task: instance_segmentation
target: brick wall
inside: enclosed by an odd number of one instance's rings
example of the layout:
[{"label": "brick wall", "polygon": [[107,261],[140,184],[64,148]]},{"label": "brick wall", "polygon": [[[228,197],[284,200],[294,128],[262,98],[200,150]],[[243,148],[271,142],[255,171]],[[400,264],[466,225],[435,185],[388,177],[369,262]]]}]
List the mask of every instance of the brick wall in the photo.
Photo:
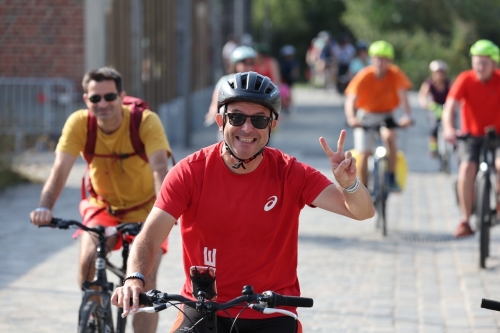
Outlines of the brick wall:
[{"label": "brick wall", "polygon": [[15,77],[64,77],[71,78],[79,86],[83,75],[84,67],[84,9],[82,0],[2,0],[0,4],[0,76]]}]

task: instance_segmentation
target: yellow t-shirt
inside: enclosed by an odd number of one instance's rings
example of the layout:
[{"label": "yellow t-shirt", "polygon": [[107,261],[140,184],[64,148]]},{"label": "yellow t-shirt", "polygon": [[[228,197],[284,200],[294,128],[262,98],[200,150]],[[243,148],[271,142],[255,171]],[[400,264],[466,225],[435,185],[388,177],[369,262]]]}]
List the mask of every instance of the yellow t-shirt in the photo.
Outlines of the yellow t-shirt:
[{"label": "yellow t-shirt", "polygon": [[[120,210],[130,208],[149,201],[155,194],[153,175],[149,165],[139,155],[135,155],[122,160],[111,158],[94,156],[89,166],[89,174],[93,189],[100,196],[109,204],[113,210]],[[69,117],[65,124],[57,146],[56,151],[66,152],[74,156],[83,155],[87,138],[87,132],[88,110],[78,110]],[[123,154],[135,152],[130,139],[129,129],[130,123],[130,108],[123,105],[123,121],[118,130],[111,134],[106,134],[98,128],[95,150],[95,154]],[[170,156],[171,150],[162,125],[158,115],[151,111],[145,109],[139,129],[139,135],[145,147],[146,155],[149,156],[153,153],[162,150],[166,151]],[[144,221],[155,202],[153,201],[139,209],[127,213],[124,218],[120,218],[121,221],[126,222]],[[105,204],[94,198],[89,199],[101,207]]]}]

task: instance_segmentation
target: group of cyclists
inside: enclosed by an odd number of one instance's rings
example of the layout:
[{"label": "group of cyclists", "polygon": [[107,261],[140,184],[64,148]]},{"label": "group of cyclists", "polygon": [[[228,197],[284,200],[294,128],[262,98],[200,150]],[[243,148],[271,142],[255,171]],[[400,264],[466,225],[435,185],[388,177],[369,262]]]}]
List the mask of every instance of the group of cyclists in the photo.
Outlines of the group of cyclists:
[{"label": "group of cyclists", "polygon": [[367,53],[367,44],[361,40],[354,45],[351,42],[349,35],[344,33],[340,34],[337,39],[333,39],[331,35],[328,31],[319,31],[317,37],[313,38],[306,54],[306,62],[308,66],[307,76],[309,81],[313,86],[318,87],[331,88],[335,87],[338,93],[343,94],[349,82],[356,73],[371,63]]},{"label": "group of cyclists", "polygon": [[[363,47],[368,56],[360,59],[367,66],[358,70],[346,88],[345,114],[348,124],[354,128],[355,147],[360,153],[359,169],[351,152],[343,150],[347,131],[342,130],[335,150],[331,149],[323,137],[318,139],[331,166],[335,184],[317,170],[268,145],[272,132],[282,114],[282,99],[279,85],[267,76],[255,72],[256,50],[246,46],[235,47],[230,56],[231,72],[220,80],[215,88],[207,119],[213,118],[220,133],[220,141],[193,153],[168,170],[167,160],[171,150],[158,116],[149,110],[142,112],[138,131],[146,159],[136,152],[130,128],[136,115],[129,106],[123,105],[125,93],[121,76],[116,70],[106,67],[86,73],[83,80],[83,96],[87,109],[77,111],[68,118],[56,149],[56,158],[49,177],[42,191],[38,207],[29,215],[34,225],[50,224],[54,205],[78,156],[84,154],[89,134],[89,118],[97,118],[97,134],[93,158],[87,160],[92,192],[79,205],[84,224],[110,226],[123,222],[144,222],[142,230],[134,241],[123,286],[115,290],[112,299],[113,304],[124,308],[124,315],[137,312],[139,293],[154,288],[159,262],[167,249],[166,240],[178,220],[182,237],[185,280],[181,295],[193,298],[189,274],[191,266],[209,266],[217,269],[218,301],[224,302],[240,294],[243,285],[252,284],[259,291],[271,289],[283,295],[300,296],[300,287],[297,275],[298,229],[299,214],[306,204],[358,220],[370,218],[375,214],[371,195],[365,186],[367,179],[367,159],[374,145],[374,137],[362,127],[391,119],[400,127],[411,125],[411,112],[407,95],[411,84],[404,72],[392,63],[396,52],[391,44],[382,40]],[[500,131],[500,71],[495,68],[500,58],[498,46],[489,41],[480,39],[471,47],[472,69],[461,73],[452,85],[447,78],[447,66],[440,60],[430,64],[431,78],[420,87],[421,103],[442,122],[446,138],[454,143],[457,136],[470,135],[457,143],[459,160],[458,191],[462,216],[455,234],[458,238],[473,233],[468,223],[471,213],[474,175],[477,171],[479,145],[485,128],[492,126]],[[239,319],[250,332],[302,332],[293,318],[276,315],[265,316],[255,311],[241,311],[241,307],[220,314],[218,332],[229,332],[227,317],[239,315]],[[93,275],[92,236],[84,233],[81,237],[80,280],[91,279]],[[389,154],[390,186],[393,191],[400,191],[395,175],[396,134],[393,128],[386,128],[381,135]],[[202,316],[195,309],[184,307],[170,332],[184,332]],[[158,318],[136,314],[133,325],[135,332],[155,332]],[[461,107],[461,127],[459,131],[454,125],[454,114]],[[401,104],[404,115],[395,121],[395,111]],[[117,247],[115,236],[108,240],[110,249]],[[434,148],[435,138],[432,134],[430,148]],[[496,164],[500,170],[500,156]]]},{"label": "group of cyclists", "polygon": [[[439,126],[443,127],[445,139],[456,147],[459,166],[457,185],[457,191],[460,210],[460,220],[454,233],[455,237],[471,236],[474,232],[469,223],[473,208],[475,176],[478,170],[480,149],[487,129],[493,127],[498,134],[500,130],[500,72],[497,68],[500,57],[499,47],[489,40],[478,40],[470,49],[472,69],[462,72],[452,84],[448,77],[448,65],[442,60],[433,60],[429,66],[430,76],[421,86],[419,92],[419,100],[421,107],[428,111],[431,119],[431,128],[429,140],[429,150],[434,157],[437,153],[437,134]],[[359,171],[360,177],[365,185],[367,177],[366,162],[373,149],[374,139],[369,131],[362,127],[384,122],[390,119],[400,127],[405,127],[411,124],[410,109],[407,96],[407,92],[411,85],[405,74],[398,67],[391,63],[394,58],[394,49],[387,41],[376,41],[369,46],[368,53],[371,58],[371,65],[363,69],[353,77],[346,90],[345,112],[348,124],[354,128],[355,149],[360,152]],[[383,128],[380,133],[389,153],[390,187],[392,191],[399,191],[400,187],[396,180],[394,173],[396,169],[396,132],[390,128]],[[404,115],[396,123],[393,119],[393,112],[401,103]],[[456,128],[455,114],[460,109],[461,129]],[[500,172],[500,154],[494,163]],[[500,191],[500,183],[495,184]],[[500,202],[497,211],[500,213]]]}]

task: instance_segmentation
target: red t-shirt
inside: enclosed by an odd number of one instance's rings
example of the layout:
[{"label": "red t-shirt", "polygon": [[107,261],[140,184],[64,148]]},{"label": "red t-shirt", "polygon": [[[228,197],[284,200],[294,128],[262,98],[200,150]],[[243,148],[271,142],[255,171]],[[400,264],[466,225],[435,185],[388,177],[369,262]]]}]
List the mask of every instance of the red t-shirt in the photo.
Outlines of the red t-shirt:
[{"label": "red t-shirt", "polygon": [[496,70],[490,80],[484,83],[478,80],[473,70],[468,70],[461,73],[457,78],[452,86],[447,98],[452,98],[462,103],[461,114],[461,132],[468,133],[474,136],[483,136],[485,133],[484,129],[488,126],[494,125],[497,131],[500,132],[500,71]]},{"label": "red t-shirt", "polygon": [[[306,204],[310,205],[325,188],[333,183],[318,171],[275,149],[266,147],[263,153],[264,158],[255,171],[242,175],[232,173],[225,165],[221,157],[222,141],[195,153],[182,160],[170,170],[165,179],[155,206],[180,219],[180,226],[183,243],[183,258],[186,277],[182,295],[192,298],[189,268],[196,265],[216,267],[217,301],[225,302],[240,295],[244,285],[252,285],[256,294],[271,290],[284,295],[300,296],[300,291],[297,272],[298,229],[299,213]],[[248,309],[241,314],[241,318],[270,318],[258,312]],[[229,313],[233,317],[242,308],[233,308]]]}]

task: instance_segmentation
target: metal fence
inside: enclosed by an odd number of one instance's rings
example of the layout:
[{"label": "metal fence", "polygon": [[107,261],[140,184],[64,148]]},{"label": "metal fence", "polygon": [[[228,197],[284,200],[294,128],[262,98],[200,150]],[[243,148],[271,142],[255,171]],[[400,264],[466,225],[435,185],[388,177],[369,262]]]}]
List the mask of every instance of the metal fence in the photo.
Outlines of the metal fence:
[{"label": "metal fence", "polygon": [[[58,138],[65,122],[71,113],[80,108],[85,107],[71,80],[60,78],[0,78],[0,134],[15,135],[15,151],[20,152],[25,148],[23,143],[25,136],[49,135],[54,138]],[[184,145],[186,141],[185,135],[186,131],[194,132],[203,130],[204,115],[208,110],[212,95],[213,87],[209,87],[189,94],[192,116],[187,119],[184,110],[185,98],[181,97],[160,105],[157,111],[160,117],[172,145]]]},{"label": "metal fence", "polygon": [[46,134],[55,136],[59,134],[66,119],[73,112],[77,106],[75,102],[75,87],[71,80],[63,78],[14,78],[4,77],[0,79],[0,132],[3,134],[15,135],[16,139],[15,146],[17,152],[22,148],[22,140],[25,135],[37,135]]}]

